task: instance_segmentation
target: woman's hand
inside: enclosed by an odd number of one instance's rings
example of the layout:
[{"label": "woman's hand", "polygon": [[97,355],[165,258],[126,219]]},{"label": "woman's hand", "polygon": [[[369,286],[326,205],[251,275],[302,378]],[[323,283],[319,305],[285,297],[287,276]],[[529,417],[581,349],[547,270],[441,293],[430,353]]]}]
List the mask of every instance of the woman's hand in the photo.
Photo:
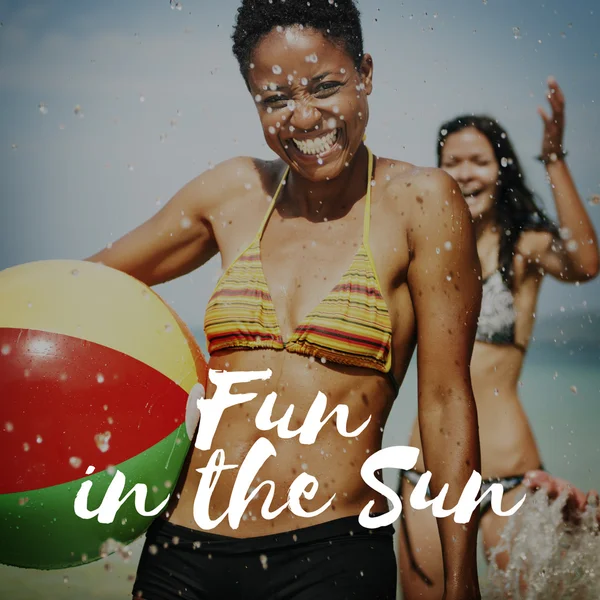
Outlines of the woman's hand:
[{"label": "woman's hand", "polygon": [[[554,501],[561,494],[567,490],[567,497],[563,511],[563,517],[564,521],[574,524],[579,524],[581,520],[581,516],[588,506],[597,509],[599,504],[597,491],[591,490],[587,495],[568,481],[560,478],[554,477],[546,472],[539,470],[527,472],[523,483],[526,487],[534,492],[538,490],[542,489],[547,493],[549,500]],[[600,524],[600,510],[598,513],[598,520]]]},{"label": "woman's hand", "polygon": [[541,157],[545,160],[551,160],[563,152],[563,143],[565,123],[565,99],[562,91],[554,77],[548,77],[548,92],[547,97],[549,101],[551,112],[550,117],[542,107],[538,107],[538,112],[544,124],[544,131],[541,152]]}]

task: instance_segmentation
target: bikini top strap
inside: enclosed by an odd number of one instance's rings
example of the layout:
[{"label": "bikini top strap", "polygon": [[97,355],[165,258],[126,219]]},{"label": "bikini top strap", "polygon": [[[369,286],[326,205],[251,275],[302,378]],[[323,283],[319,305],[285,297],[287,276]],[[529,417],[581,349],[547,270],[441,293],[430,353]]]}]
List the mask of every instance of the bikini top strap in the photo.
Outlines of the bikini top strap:
[{"label": "bikini top strap", "polygon": [[256,236],[259,239],[261,239],[265,228],[268,221],[273,211],[278,197],[282,188],[286,181],[290,169],[289,165],[288,165],[279,183],[275,193],[267,211],[264,217]]},{"label": "bikini top strap", "polygon": [[371,204],[371,191],[372,187],[373,165],[373,155],[370,149],[366,146],[368,153],[368,168],[367,187],[365,207],[365,213],[363,223],[363,243],[368,247],[369,239],[370,226]]}]

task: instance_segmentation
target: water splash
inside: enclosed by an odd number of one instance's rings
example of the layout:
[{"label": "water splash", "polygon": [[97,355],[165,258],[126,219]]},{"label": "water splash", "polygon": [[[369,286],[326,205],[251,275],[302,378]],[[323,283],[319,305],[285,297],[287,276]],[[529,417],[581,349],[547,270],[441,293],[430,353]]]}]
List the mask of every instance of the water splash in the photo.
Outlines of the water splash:
[{"label": "water splash", "polygon": [[[566,491],[550,504],[545,491],[539,491],[530,497],[521,509],[510,518],[497,547],[492,550],[488,578],[488,586],[483,597],[487,600],[498,600],[508,598],[516,600],[588,600],[600,598],[600,544],[599,525],[596,519],[596,507],[588,506],[578,525],[563,522],[563,512],[567,497]],[[511,556],[505,572],[495,565],[495,557],[506,550]],[[522,581],[526,584],[521,590]]]}]

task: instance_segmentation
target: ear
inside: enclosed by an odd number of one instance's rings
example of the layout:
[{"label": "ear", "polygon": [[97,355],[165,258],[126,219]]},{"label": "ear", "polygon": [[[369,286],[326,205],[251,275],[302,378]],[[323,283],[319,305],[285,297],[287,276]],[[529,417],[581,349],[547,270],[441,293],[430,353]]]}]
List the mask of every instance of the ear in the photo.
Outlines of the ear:
[{"label": "ear", "polygon": [[363,55],[363,56],[359,70],[359,73],[367,95],[371,94],[373,86],[373,60],[371,55],[367,53]]}]

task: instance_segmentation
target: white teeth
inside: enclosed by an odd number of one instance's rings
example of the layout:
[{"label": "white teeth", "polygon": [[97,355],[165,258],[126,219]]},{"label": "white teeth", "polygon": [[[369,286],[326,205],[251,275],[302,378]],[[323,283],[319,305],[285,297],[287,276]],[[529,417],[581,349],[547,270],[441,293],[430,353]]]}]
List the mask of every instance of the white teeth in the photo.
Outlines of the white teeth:
[{"label": "white teeth", "polygon": [[337,129],[327,134],[318,138],[306,140],[293,139],[293,141],[296,146],[303,154],[310,155],[320,154],[326,152],[331,149],[337,138]]}]

